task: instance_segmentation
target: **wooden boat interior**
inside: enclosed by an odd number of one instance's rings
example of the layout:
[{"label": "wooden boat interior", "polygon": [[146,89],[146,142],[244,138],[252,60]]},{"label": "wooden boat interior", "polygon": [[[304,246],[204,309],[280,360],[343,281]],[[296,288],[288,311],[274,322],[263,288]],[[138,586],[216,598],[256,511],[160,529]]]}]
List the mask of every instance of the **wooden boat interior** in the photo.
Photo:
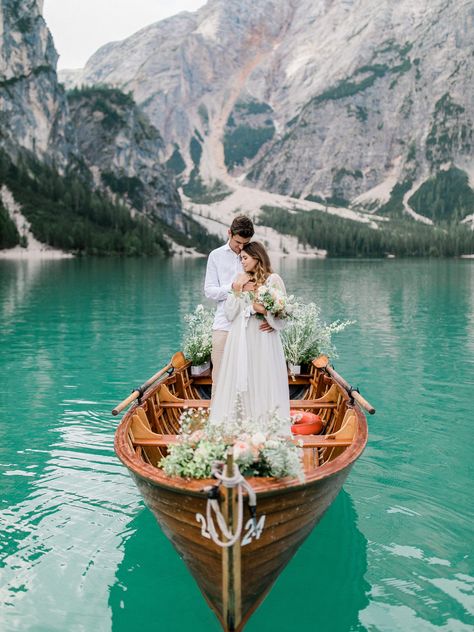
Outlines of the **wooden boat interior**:
[{"label": "wooden boat interior", "polygon": [[[127,435],[130,449],[138,460],[157,468],[161,458],[167,454],[168,446],[176,442],[179,431],[179,417],[185,408],[209,408],[212,380],[210,373],[195,376],[191,374],[191,364],[180,351],[173,356],[167,372],[159,381],[148,388],[125,416],[123,422],[127,423]],[[292,411],[310,412],[319,415],[323,421],[323,429],[319,435],[295,435],[295,439],[303,448],[303,460],[306,477],[316,473],[339,457],[355,442],[365,417],[346,389],[314,361],[303,375],[288,376]]]}]

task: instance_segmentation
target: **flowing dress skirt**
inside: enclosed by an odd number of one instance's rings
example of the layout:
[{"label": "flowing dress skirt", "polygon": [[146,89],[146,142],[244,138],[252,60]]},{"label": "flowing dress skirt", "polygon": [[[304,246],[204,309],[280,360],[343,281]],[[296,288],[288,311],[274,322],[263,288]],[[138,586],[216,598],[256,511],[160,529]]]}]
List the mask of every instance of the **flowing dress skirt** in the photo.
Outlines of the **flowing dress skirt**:
[{"label": "flowing dress skirt", "polygon": [[288,373],[279,331],[265,332],[258,329],[263,322],[254,315],[250,315],[245,299],[230,299],[232,311],[237,312],[227,339],[219,375],[216,384],[214,398],[211,404],[210,423],[223,424],[235,421],[237,400],[240,399],[244,416],[256,422],[256,429],[265,427],[266,422],[274,413],[282,419],[281,434],[290,434]]}]

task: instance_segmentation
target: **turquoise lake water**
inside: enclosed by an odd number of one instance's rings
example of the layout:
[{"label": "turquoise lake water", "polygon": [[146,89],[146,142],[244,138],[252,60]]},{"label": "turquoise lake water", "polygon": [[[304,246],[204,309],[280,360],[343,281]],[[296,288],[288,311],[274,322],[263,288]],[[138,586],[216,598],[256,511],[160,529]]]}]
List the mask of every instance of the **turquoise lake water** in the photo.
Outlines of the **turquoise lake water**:
[{"label": "turquoise lake water", "polygon": [[[160,531],[112,449],[116,420],[109,411],[166,362],[181,343],[183,316],[202,299],[205,259],[184,261],[130,260],[0,261],[0,502],[0,631],[49,632],[219,631],[219,626],[180,559]],[[292,561],[248,625],[245,632],[327,631],[465,631],[474,629],[473,500],[474,297],[474,261],[452,260],[316,261],[283,259],[277,267],[291,292],[320,304],[324,319],[349,318],[358,322],[335,338],[340,357],[333,364],[378,410],[369,420],[370,440],[340,495]]]}]

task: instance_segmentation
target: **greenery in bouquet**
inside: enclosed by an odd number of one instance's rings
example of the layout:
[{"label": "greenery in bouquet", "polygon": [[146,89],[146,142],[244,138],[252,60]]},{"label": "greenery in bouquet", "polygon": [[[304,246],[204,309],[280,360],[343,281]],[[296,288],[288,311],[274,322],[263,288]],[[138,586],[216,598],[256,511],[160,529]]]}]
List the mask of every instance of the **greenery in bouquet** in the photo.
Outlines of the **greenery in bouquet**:
[{"label": "greenery in bouquet", "polygon": [[291,436],[281,436],[279,432],[282,426],[282,420],[274,415],[264,427],[256,425],[255,421],[237,416],[235,422],[220,424],[207,424],[207,412],[203,409],[188,409],[181,414],[180,423],[181,427],[177,443],[170,446],[168,454],[158,464],[167,475],[198,479],[212,477],[212,465],[217,462],[225,462],[228,448],[232,446],[234,461],[244,476],[296,477],[303,481],[302,448],[295,444]]},{"label": "greenery in bouquet", "polygon": [[184,318],[186,325],[182,346],[185,357],[195,365],[201,365],[210,360],[212,347],[212,328],[214,315],[212,311],[199,304],[193,313],[187,314]]},{"label": "greenery in bouquet", "polygon": [[293,295],[288,296],[278,288],[270,286],[262,285],[257,290],[255,294],[255,301],[263,305],[267,312],[279,318],[290,318],[293,314],[295,304]]},{"label": "greenery in bouquet", "polygon": [[331,357],[337,357],[337,352],[332,339],[333,334],[338,333],[355,321],[335,321],[329,324],[322,322],[320,318],[320,308],[314,303],[305,304],[297,301],[294,306],[292,317],[289,321],[287,326],[281,333],[282,341],[286,360],[291,364],[296,365],[307,364],[314,358],[323,353]]}]

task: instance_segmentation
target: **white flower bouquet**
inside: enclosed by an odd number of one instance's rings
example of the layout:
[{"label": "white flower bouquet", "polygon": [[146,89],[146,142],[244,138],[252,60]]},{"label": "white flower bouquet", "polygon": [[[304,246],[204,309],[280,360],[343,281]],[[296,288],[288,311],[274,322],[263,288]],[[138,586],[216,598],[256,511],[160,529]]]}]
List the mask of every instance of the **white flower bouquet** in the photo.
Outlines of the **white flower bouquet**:
[{"label": "white flower bouquet", "polygon": [[269,313],[279,318],[284,319],[291,317],[294,309],[294,299],[293,295],[288,296],[276,287],[262,285],[256,290],[254,298],[255,302],[262,304]]},{"label": "white flower bouquet", "polygon": [[254,420],[242,420],[223,426],[207,423],[207,412],[203,409],[187,409],[180,417],[181,430],[178,443],[170,446],[168,454],[158,464],[168,476],[176,476],[199,479],[211,477],[213,463],[225,461],[228,448],[232,447],[235,462],[244,476],[296,477],[303,481],[302,449],[292,441],[291,436],[282,436],[277,433],[282,425],[282,420],[275,415],[265,427],[257,429]]},{"label": "white flower bouquet", "polygon": [[305,304],[297,301],[294,305],[292,317],[289,321],[287,326],[281,333],[282,342],[286,360],[290,365],[298,365],[310,363],[312,359],[323,353],[333,357],[337,357],[336,349],[332,341],[333,334],[340,332],[356,321],[335,321],[329,324],[323,323],[320,318],[320,308],[314,303]]},{"label": "white flower bouquet", "polygon": [[213,312],[209,309],[205,309],[203,305],[199,304],[193,313],[185,315],[184,319],[187,324],[182,344],[183,353],[187,359],[191,361],[193,365],[202,365],[206,363],[210,360],[212,348],[212,328],[214,316]]}]

